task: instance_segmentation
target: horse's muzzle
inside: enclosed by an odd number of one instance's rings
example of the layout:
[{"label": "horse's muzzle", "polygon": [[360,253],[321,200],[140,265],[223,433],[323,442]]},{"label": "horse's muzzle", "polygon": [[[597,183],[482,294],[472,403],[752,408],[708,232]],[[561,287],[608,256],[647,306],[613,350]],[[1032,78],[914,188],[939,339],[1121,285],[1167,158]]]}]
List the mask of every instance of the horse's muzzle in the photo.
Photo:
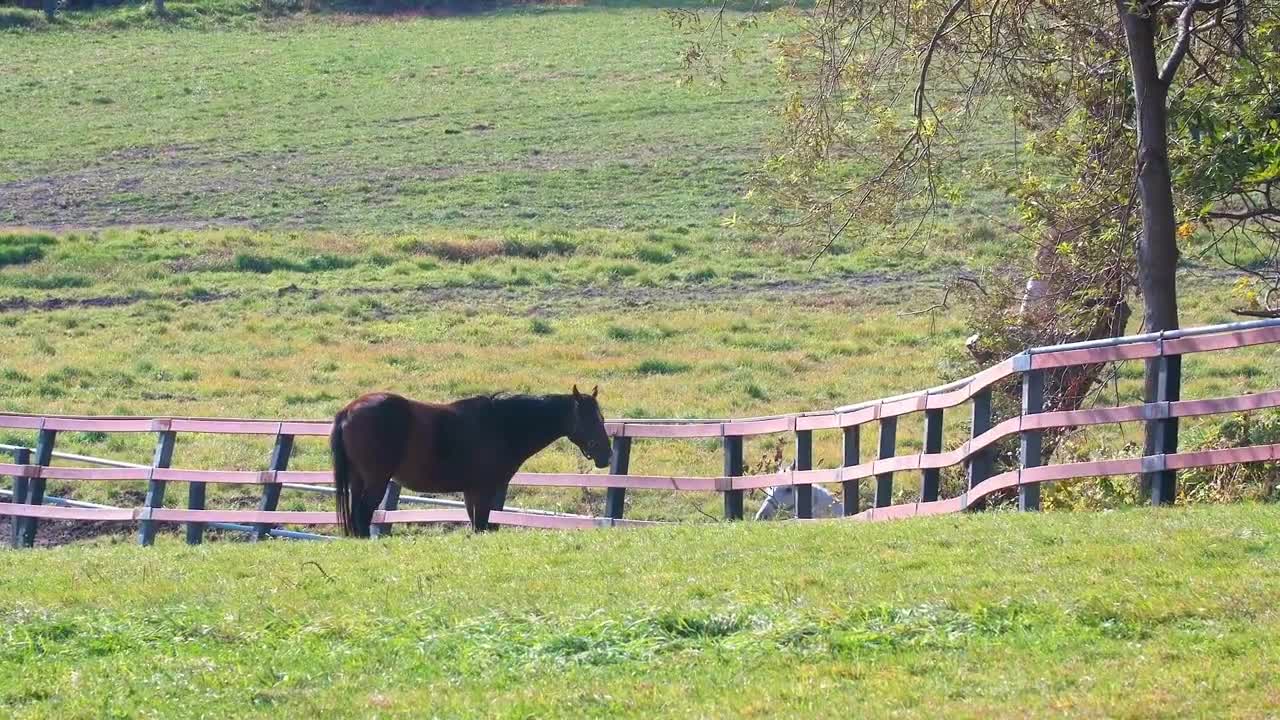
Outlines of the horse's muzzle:
[{"label": "horse's muzzle", "polygon": [[588,448],[579,448],[585,458],[592,460],[595,465],[599,470],[610,466],[612,453],[611,449],[606,446],[603,451],[597,446],[593,446]]}]

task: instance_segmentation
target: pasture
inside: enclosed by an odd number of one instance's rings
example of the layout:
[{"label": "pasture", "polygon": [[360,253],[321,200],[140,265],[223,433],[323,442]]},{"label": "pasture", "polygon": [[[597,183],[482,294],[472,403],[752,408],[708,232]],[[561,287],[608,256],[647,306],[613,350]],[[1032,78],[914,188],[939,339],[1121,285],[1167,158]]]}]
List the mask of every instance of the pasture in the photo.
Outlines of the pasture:
[{"label": "pasture", "polygon": [[[934,292],[923,280],[890,270],[840,271],[836,259],[809,274],[806,263],[769,248],[737,253],[728,241],[703,245],[622,233],[562,234],[512,233],[504,242],[481,235],[347,238],[332,234],[109,230],[65,236],[41,244],[45,258],[4,270],[13,304],[0,320],[16,342],[0,366],[0,386],[13,412],[114,414],[324,419],[365,389],[388,388],[423,398],[448,398],[492,391],[495,377],[511,390],[565,392],[573,384],[601,384],[606,413],[612,417],[720,417],[812,410],[916,389],[973,371],[961,352],[965,332],[958,318],[917,315],[919,295]],[[1211,397],[1276,388],[1275,348],[1263,347],[1187,358],[1185,397]],[[270,438],[192,436],[178,442],[175,464],[188,468],[261,469],[270,453]],[[634,455],[632,473],[715,474],[721,462],[718,441],[644,442]],[[632,492],[628,518],[701,520],[720,515],[718,497]],[[152,437],[69,432],[60,439],[58,449],[139,463],[151,457]],[[520,487],[511,501],[524,506],[599,514],[603,491]],[[134,504],[145,484],[54,483],[56,494],[106,504]],[[1075,455],[1096,458],[1123,451],[1134,430],[1104,426],[1080,434]],[[1202,280],[1185,311],[1198,322],[1225,322],[1225,287]],[[588,467],[569,443],[559,443],[527,464],[531,471],[574,472]],[[308,440],[297,445],[291,467],[303,470],[328,468],[327,444]],[[818,434],[814,467],[833,467],[841,459],[838,433]],[[1140,366],[1127,364],[1113,390],[1129,403],[1140,397]],[[768,437],[748,443],[746,461],[754,466],[786,440]],[[281,509],[321,508],[321,498],[287,493]],[[237,490],[222,499],[226,507],[250,507],[257,495]],[[7,430],[0,443],[32,445],[35,434]],[[448,259],[460,248],[489,247],[491,257]],[[964,422],[954,422],[945,441],[952,447],[967,438]],[[903,430],[903,451],[919,451],[921,435]],[[657,264],[642,259],[656,247],[673,257]],[[607,274],[618,265],[643,269],[626,277]],[[697,279],[699,273],[727,266],[727,276]],[[879,363],[891,355],[895,371],[887,374]],[[907,480],[899,488],[908,497],[916,483]],[[867,439],[863,455],[872,457],[875,442]]]},{"label": "pasture", "polygon": [[[650,3],[529,6],[450,18],[332,13],[267,16],[245,2],[170,2],[176,20],[160,22],[138,6],[74,14],[46,29],[0,33],[0,411],[34,413],[326,419],[355,395],[378,388],[439,400],[499,390],[554,392],[598,384],[607,417],[739,417],[819,409],[916,390],[971,373],[964,310],[931,307],[954,276],[1024,263],[1029,247],[1006,191],[981,169],[1023,163],[1005,120],[995,115],[958,173],[958,192],[909,240],[866,223],[813,263],[814,236],[745,226],[747,176],[757,168],[777,94],[767,40],[789,22],[774,18],[744,31],[745,54],[722,83],[682,83],[681,38]],[[505,529],[491,537],[398,525],[393,538],[369,543],[241,543],[215,533],[204,547],[182,546],[179,526],[165,526],[155,548],[137,548],[135,527],[41,525],[48,550],[0,553],[0,708],[13,717],[787,717],[1266,716],[1280,709],[1275,680],[1280,521],[1271,505],[1134,510],[1135,483],[1047,487],[1045,509],[1119,509],[1108,513],[988,513],[883,524],[722,522],[718,493],[628,492],[626,518],[684,521],[679,527],[561,533]],[[1275,345],[1187,357],[1183,398],[1215,397],[1280,388]],[[1229,322],[1233,276],[1198,256],[1190,237],[1180,277],[1184,326]],[[264,469],[271,437],[180,436],[173,465],[195,469]],[[636,443],[631,473],[720,473],[719,439]],[[63,432],[57,450],[147,463],[154,436]],[[1065,461],[1132,455],[1138,427],[1105,425],[1077,434],[1058,452]],[[602,489],[518,487],[511,505],[601,515]],[[50,482],[51,495],[136,506],[147,483]],[[565,441],[528,462],[527,471],[585,472],[588,463]],[[1124,362],[1102,392],[1115,405],[1141,397],[1141,366]],[[773,471],[784,436],[747,442],[747,469]],[[326,443],[307,439],[294,447],[291,470],[327,469]],[[258,488],[211,488],[210,507],[254,508]],[[815,434],[814,467],[841,464],[838,432]],[[1220,420],[1185,420],[1183,447],[1208,443]],[[285,492],[280,510],[331,509],[327,498]],[[952,449],[968,438],[967,424],[955,415],[943,443]],[[33,445],[34,433],[0,430],[0,444]],[[898,448],[918,452],[922,432],[903,426]],[[903,478],[895,500],[911,499],[919,483]]]},{"label": "pasture", "polygon": [[729,88],[677,88],[679,38],[656,8],[592,8],[514,10],[459,18],[379,20],[354,16],[276,21],[244,27],[101,29],[6,36],[0,87],[0,126],[7,130],[0,174],[6,205],[0,222],[35,225],[196,223],[392,229],[449,226],[500,228],[529,225],[615,228],[714,227],[735,204],[766,127],[770,70],[762,55],[746,65]]}]

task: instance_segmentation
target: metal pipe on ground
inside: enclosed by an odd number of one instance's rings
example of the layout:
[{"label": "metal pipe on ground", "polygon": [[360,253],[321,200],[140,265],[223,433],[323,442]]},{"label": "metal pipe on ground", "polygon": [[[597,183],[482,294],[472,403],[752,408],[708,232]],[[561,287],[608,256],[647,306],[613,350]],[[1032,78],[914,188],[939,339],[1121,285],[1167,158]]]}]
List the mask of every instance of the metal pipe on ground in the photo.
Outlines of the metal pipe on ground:
[{"label": "metal pipe on ground", "polygon": [[[83,501],[72,500],[56,496],[45,496],[44,503],[64,507],[117,510],[123,508]],[[295,531],[274,529],[269,532],[273,536],[289,539],[310,540],[329,540],[336,539],[331,536]],[[208,527],[231,531],[250,533],[256,530],[251,526],[232,523],[208,523]],[[0,497],[6,497],[12,499],[12,491],[0,489]]]},{"label": "metal pipe on ground", "polygon": [[[116,468],[134,469],[147,468],[147,465],[69,453],[54,451],[52,457],[83,463]],[[401,495],[400,502],[405,503],[457,508],[464,508],[466,504],[462,501],[413,495]],[[296,483],[281,483],[284,488],[331,495],[335,492],[334,488]],[[540,515],[548,515],[578,517],[588,517],[579,515],[543,510],[512,507],[506,507],[506,511]],[[16,451],[28,448],[0,443],[0,451]],[[216,523],[210,527],[219,527]]]}]

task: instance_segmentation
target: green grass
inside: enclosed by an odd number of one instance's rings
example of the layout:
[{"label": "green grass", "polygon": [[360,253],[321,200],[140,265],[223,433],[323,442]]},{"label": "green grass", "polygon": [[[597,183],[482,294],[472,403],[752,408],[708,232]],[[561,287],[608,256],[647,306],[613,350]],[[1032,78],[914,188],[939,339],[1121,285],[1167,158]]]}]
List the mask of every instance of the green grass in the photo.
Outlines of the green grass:
[{"label": "green grass", "polygon": [[[720,226],[744,210],[747,175],[759,165],[778,93],[767,41],[791,26],[786,19],[765,19],[739,39],[746,50],[722,86],[707,82],[680,85],[682,38],[657,7],[629,3],[594,3],[586,7],[527,6],[470,17],[380,20],[366,16],[320,15],[209,29],[178,25],[103,28],[74,15],[62,30],[7,36],[0,79],[0,213],[0,224],[92,228],[126,225],[297,227],[390,232],[445,227],[459,229],[610,229],[743,235]],[[883,268],[986,266],[1020,252],[1025,243],[999,227],[1014,223],[1006,190],[979,178],[978,164],[1009,165],[1013,149],[998,119],[978,138],[956,181],[967,193],[968,206],[940,209],[937,223],[915,239],[916,257],[885,253]],[[638,247],[636,269],[616,268],[619,277],[670,264],[679,252],[658,243]],[[901,239],[884,244],[883,229],[862,226],[848,242],[897,249]],[[209,0],[198,5],[242,15],[236,4]],[[707,282],[722,274],[703,269],[696,279]],[[117,18],[142,10],[110,10],[105,16]]]},{"label": "green grass", "polygon": [[[6,37],[0,84],[0,192],[5,222],[36,225],[201,222],[378,228],[449,226],[715,227],[740,192],[768,118],[770,69],[763,53],[744,66],[729,89],[677,87],[680,39],[657,9],[527,8],[471,17],[390,21],[303,19],[213,32],[184,28],[30,33]],[[33,195],[47,179],[59,186],[60,207],[35,203]]]},{"label": "green grass", "polygon": [[881,524],[767,525],[569,533],[511,532],[478,538],[459,533],[373,543],[210,545],[194,549],[167,542],[150,550],[120,544],[0,555],[0,703],[13,718],[162,717],[788,717],[1269,716],[1280,706],[1272,670],[1279,661],[1280,517],[1272,506],[1244,506],[1107,514],[987,515]]},{"label": "green grass", "polygon": [[[959,168],[968,206],[946,207],[907,248],[876,227],[860,227],[810,270],[811,237],[729,227],[759,156],[776,92],[765,41],[784,26],[771,20],[747,32],[748,50],[723,87],[678,85],[681,38],[643,1],[574,8],[527,7],[447,20],[335,14],[270,18],[248,0],[171,1],[169,19],[137,5],[58,18],[0,10],[0,42],[0,228],[0,408],[35,413],[327,418],[358,393],[381,388],[435,401],[502,389],[550,393],[599,384],[607,416],[724,418],[817,409],[919,389],[966,373],[963,314],[917,315],[954,271],[1008,266],[1026,256],[1004,189]],[[156,549],[134,547],[132,530],[38,553],[0,552],[0,708],[11,717],[792,717],[1263,716],[1280,711],[1275,682],[1280,520],[1273,505],[1022,516],[994,513],[880,525],[716,523],[718,494],[630,491],[627,517],[686,521],[682,526],[622,532],[471,534],[400,525],[390,542],[309,544],[214,542],[188,549],[167,526]],[[1280,387],[1276,348],[1186,357],[1184,399]],[[182,434],[173,461],[184,468],[264,469],[272,439]],[[636,443],[632,473],[719,475],[721,446],[711,440]],[[152,434],[61,433],[58,449],[138,462],[152,457]],[[1046,507],[1115,507],[1134,502],[1133,479],[1049,487]],[[1184,325],[1229,321],[1229,282],[1191,277],[1182,280]],[[1138,428],[1100,427],[1074,436],[1059,460],[1131,456]],[[601,514],[603,490],[516,488],[511,504]],[[49,493],[124,506],[140,504],[144,483],[50,483]],[[967,162],[1009,165],[1013,153],[996,117]],[[560,442],[527,464],[534,471],[586,471],[579,453]],[[747,472],[770,472],[787,436],[747,440]],[[1126,364],[1102,402],[1136,402],[1142,373]],[[328,468],[324,439],[299,441],[290,468]],[[216,487],[211,507],[253,508],[258,487]],[[839,432],[815,433],[814,464],[831,468],[842,458]],[[968,439],[966,412],[948,412],[946,448]],[[1219,426],[1188,420],[1182,437],[1224,442]],[[288,491],[280,509],[329,508],[328,500]],[[898,473],[895,501],[917,496],[918,475]],[[898,452],[917,452],[921,436],[903,421]],[[33,444],[34,433],[2,431],[0,443]],[[877,447],[869,427],[861,439],[864,461]],[[1271,425],[1236,423],[1265,440]],[[951,469],[942,478],[950,494],[963,480]],[[1221,497],[1213,480],[1196,486],[1209,499]],[[184,504],[181,484],[164,501]]]}]

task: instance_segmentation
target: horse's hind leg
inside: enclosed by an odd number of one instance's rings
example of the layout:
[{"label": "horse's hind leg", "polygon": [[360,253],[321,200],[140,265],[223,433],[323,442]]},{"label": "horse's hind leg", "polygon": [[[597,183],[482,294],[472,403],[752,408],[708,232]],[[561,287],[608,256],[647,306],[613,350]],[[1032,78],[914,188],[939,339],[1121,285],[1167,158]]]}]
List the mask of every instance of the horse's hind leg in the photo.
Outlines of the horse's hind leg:
[{"label": "horse's hind leg", "polygon": [[379,482],[370,482],[366,481],[353,488],[352,499],[352,518],[355,524],[358,537],[371,537],[371,522],[374,514],[380,505],[389,483],[389,478],[384,478]]}]

